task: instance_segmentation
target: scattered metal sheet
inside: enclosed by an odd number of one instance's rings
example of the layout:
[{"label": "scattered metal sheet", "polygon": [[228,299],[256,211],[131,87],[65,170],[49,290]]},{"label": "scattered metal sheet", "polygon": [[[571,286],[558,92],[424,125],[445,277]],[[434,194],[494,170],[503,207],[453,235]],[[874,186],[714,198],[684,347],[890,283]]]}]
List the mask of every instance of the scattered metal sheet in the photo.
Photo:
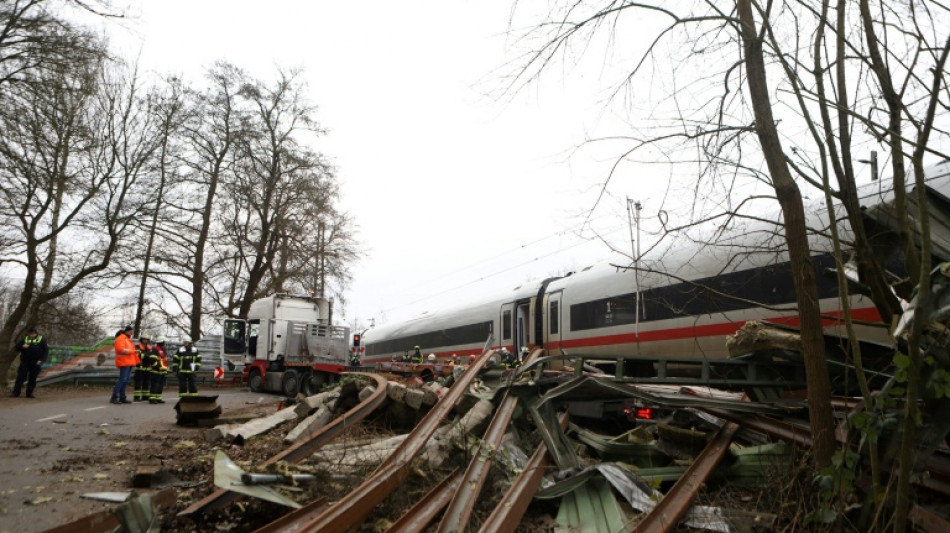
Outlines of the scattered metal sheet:
[{"label": "scattered metal sheet", "polygon": [[112,533],[116,531],[124,531],[130,533],[142,533],[153,531],[160,511],[173,505],[176,501],[176,491],[172,488],[168,488],[159,492],[135,496],[118,506],[115,510],[101,511],[62,525],[47,530],[42,533]]},{"label": "scattered metal sheet", "polygon": [[[385,377],[374,374],[356,374],[376,381],[376,391],[365,400],[308,437],[285,449],[260,465],[266,467],[281,461],[296,463],[311,455],[315,450],[341,433],[347,428],[357,423],[385,403],[386,395],[387,381]],[[219,508],[232,502],[237,493],[222,489],[218,489],[209,495],[180,512],[178,516],[187,516],[197,512],[201,512]]]},{"label": "scattered metal sheet", "polygon": [[730,449],[730,453],[736,460],[728,466],[727,475],[730,485],[750,489],[762,488],[766,487],[777,471],[790,472],[794,466],[794,459],[792,447],[781,441],[764,445]]},{"label": "scattered metal sheet", "polygon": [[625,530],[625,522],[623,514],[609,485],[603,478],[591,477],[585,481],[582,485],[562,498],[557,517],[557,524],[553,531],[560,533],[590,532],[595,533],[603,532],[608,533]]},{"label": "scattered metal sheet", "polygon": [[[535,497],[541,499],[561,498],[587,483],[591,478],[599,475],[606,479],[621,496],[635,509],[644,513],[649,513],[654,510],[659,500],[663,498],[663,494],[653,488],[651,482],[659,479],[668,480],[680,479],[687,469],[680,467],[670,467],[659,469],[631,470],[625,466],[612,463],[601,463],[577,472],[570,477],[549,485],[537,493]],[[726,513],[719,508],[704,506],[691,506],[682,519],[682,524],[694,528],[722,532],[732,531],[724,516]]]},{"label": "scattered metal sheet", "polygon": [[537,403],[529,406],[528,412],[539,431],[540,435],[556,465],[563,469],[575,468],[579,466],[580,462],[573,445],[566,436],[551,403],[547,402]]},{"label": "scattered metal sheet", "polygon": [[298,503],[280,494],[268,486],[260,485],[247,485],[242,480],[242,476],[246,473],[239,467],[222,451],[218,450],[215,455],[214,470],[214,484],[219,488],[243,494],[296,509],[302,507]]},{"label": "scattered metal sheet", "polygon": [[634,385],[614,382],[611,378],[605,378],[589,376],[581,376],[550,389],[541,398],[541,403],[554,402],[568,402],[572,400],[587,400],[594,398],[605,401],[632,398],[656,405],[671,407],[719,407],[738,412],[749,413],[783,414],[788,409],[768,404],[711,397],[700,398],[679,392],[678,389],[667,389],[671,391],[665,394],[657,393],[657,389],[650,390],[645,387],[641,388]]},{"label": "scattered metal sheet", "polygon": [[85,493],[80,495],[81,498],[114,503],[121,503],[127,501],[132,494],[132,491],[122,491],[118,492],[103,492]]},{"label": "scattered metal sheet", "polygon": [[641,443],[618,441],[612,437],[601,435],[574,424],[570,424],[570,428],[577,436],[580,441],[597,451],[601,458],[608,461],[622,459],[639,467],[665,466],[671,462],[671,458],[662,452],[651,443]]}]

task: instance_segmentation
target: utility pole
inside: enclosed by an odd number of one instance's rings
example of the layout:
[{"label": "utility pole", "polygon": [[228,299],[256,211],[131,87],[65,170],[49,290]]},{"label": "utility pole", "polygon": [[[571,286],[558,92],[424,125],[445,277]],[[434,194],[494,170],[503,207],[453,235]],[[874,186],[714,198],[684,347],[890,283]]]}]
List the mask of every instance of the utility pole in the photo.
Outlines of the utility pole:
[{"label": "utility pole", "polygon": [[[635,289],[636,293],[635,304],[635,333],[638,337],[639,331],[639,325],[641,298],[639,269],[640,249],[640,228],[639,223],[642,206],[639,201],[634,201],[628,197],[626,198],[628,218],[630,230],[631,248],[633,260],[635,279]],[[639,341],[636,344],[639,351]],[[634,235],[634,226],[637,229]]]},{"label": "utility pole", "polygon": [[875,181],[879,178],[878,171],[878,164],[877,151],[873,149],[870,153],[870,159],[861,159],[857,161],[861,163],[870,164],[871,168],[871,180]]}]

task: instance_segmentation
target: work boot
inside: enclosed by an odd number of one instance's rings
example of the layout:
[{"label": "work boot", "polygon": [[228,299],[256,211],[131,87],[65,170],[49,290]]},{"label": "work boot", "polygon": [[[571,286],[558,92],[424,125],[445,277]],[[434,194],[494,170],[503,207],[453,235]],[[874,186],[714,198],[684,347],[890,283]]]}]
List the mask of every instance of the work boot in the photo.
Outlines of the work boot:
[{"label": "work boot", "polygon": [[135,396],[134,399],[135,402],[144,401],[147,399],[141,396]]},{"label": "work boot", "polygon": [[17,392],[14,392],[10,394],[10,397],[18,397],[21,395]]},{"label": "work boot", "polygon": [[32,393],[26,395],[27,398],[35,398],[35,397]]},{"label": "work boot", "polygon": [[123,404],[130,404],[134,402],[130,401],[126,398],[121,398],[118,403]]},{"label": "work boot", "polygon": [[110,399],[110,403],[113,404],[119,404],[120,402],[117,398],[113,397],[111,398]]}]

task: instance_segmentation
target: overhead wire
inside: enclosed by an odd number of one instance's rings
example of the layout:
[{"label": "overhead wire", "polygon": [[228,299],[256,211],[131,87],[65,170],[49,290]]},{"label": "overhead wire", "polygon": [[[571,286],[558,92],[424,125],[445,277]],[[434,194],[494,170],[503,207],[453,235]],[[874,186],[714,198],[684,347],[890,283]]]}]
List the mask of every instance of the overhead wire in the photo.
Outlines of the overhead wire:
[{"label": "overhead wire", "polygon": [[[589,238],[579,238],[575,243],[565,247],[561,247],[550,252],[487,274],[466,282],[420,298],[384,309],[384,314],[450,293],[495,277],[500,275],[572,249],[591,242]],[[522,251],[552,238],[568,235],[589,226],[591,220],[587,219],[584,222],[524,244],[501,253],[481,260],[433,279],[426,280],[425,285],[431,285],[433,281],[436,281],[454,276],[483,264],[495,261],[517,251]],[[624,228],[626,226],[619,226],[606,232],[607,236]],[[421,283],[407,288],[406,291],[421,286]]]}]

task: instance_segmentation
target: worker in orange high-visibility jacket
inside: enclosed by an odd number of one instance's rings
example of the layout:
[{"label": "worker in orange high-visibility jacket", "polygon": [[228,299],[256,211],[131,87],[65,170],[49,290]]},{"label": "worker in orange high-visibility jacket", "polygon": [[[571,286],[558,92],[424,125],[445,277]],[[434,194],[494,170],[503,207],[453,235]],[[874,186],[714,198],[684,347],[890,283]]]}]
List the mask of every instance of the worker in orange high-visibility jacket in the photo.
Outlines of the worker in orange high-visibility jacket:
[{"label": "worker in orange high-visibility jacket", "polygon": [[127,386],[132,373],[132,369],[140,363],[140,359],[138,355],[131,337],[134,328],[129,324],[125,329],[117,333],[114,346],[116,356],[115,363],[119,370],[119,377],[114,387],[110,401],[110,403],[117,404],[124,404],[133,403],[126,398]]}]

